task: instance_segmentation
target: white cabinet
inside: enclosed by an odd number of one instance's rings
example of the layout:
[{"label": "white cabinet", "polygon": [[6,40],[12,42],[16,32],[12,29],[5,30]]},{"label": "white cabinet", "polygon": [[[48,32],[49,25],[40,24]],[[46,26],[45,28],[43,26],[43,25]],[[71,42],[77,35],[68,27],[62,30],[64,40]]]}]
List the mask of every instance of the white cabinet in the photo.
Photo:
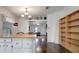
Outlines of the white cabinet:
[{"label": "white cabinet", "polygon": [[4,38],[5,42],[5,51],[6,53],[10,53],[12,49],[11,48],[12,45],[11,38]]},{"label": "white cabinet", "polygon": [[12,47],[11,41],[10,43],[6,43],[5,46],[5,51],[6,53],[10,53],[12,50],[11,45]]},{"label": "white cabinet", "polygon": [[26,38],[28,39],[24,38],[23,41],[23,48],[30,49],[32,49],[32,42],[33,44],[32,39],[28,38]]},{"label": "white cabinet", "polygon": [[0,42],[5,42],[5,39],[4,38],[0,38]]},{"label": "white cabinet", "polygon": [[0,53],[12,52],[11,51],[11,38],[0,38]]},{"label": "white cabinet", "polygon": [[22,48],[22,42],[21,38],[13,38],[12,41],[13,48]]},{"label": "white cabinet", "polygon": [[13,38],[12,40],[13,50],[12,48],[13,53],[32,53],[33,51],[33,39],[31,38]]},{"label": "white cabinet", "polygon": [[22,51],[22,42],[21,38],[12,38],[12,52],[15,53],[21,53]]},{"label": "white cabinet", "polygon": [[4,53],[5,51],[5,39],[1,38],[0,39],[0,53]]},{"label": "white cabinet", "polygon": [[23,47],[22,52],[25,53],[32,53],[33,51],[33,39],[31,38],[24,38],[22,42],[23,44],[22,43]]},{"label": "white cabinet", "polygon": [[0,42],[0,53],[4,53],[5,51],[5,43],[4,42]]},{"label": "white cabinet", "polygon": [[35,51],[35,46],[34,39],[30,38],[0,38],[0,53],[12,53],[10,52],[15,53],[31,53]]},{"label": "white cabinet", "polygon": [[11,43],[11,38],[3,38],[6,43]]}]

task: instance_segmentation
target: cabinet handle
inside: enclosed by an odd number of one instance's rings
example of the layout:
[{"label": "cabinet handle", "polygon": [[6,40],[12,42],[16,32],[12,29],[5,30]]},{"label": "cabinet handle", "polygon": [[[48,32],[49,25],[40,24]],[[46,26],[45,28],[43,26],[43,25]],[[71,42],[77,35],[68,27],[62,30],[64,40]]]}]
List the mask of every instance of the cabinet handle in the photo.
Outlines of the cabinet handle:
[{"label": "cabinet handle", "polygon": [[5,45],[2,46],[5,47]]},{"label": "cabinet handle", "polygon": [[8,47],[8,45],[4,45],[7,47]]},{"label": "cabinet handle", "polygon": [[4,40],[5,42],[7,41],[5,40]]},{"label": "cabinet handle", "polygon": [[26,43],[26,45],[29,45],[29,43]]},{"label": "cabinet handle", "polygon": [[17,46],[19,43],[16,43]]},{"label": "cabinet handle", "polygon": [[10,47],[13,48],[13,45]]}]

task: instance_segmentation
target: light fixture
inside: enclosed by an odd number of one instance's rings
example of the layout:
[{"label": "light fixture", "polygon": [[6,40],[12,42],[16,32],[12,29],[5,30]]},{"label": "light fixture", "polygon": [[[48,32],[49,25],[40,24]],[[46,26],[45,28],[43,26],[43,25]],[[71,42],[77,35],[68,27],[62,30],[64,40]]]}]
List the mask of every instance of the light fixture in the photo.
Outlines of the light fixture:
[{"label": "light fixture", "polygon": [[25,15],[28,15],[28,12],[25,12]]},{"label": "light fixture", "polygon": [[33,16],[29,15],[29,19],[30,18]]},{"label": "light fixture", "polygon": [[26,15],[28,15],[29,14],[27,10],[27,8],[24,9],[26,9],[25,14]]},{"label": "light fixture", "polygon": [[24,17],[23,13],[21,16],[22,17]]},{"label": "light fixture", "polygon": [[25,17],[26,15],[27,18],[31,18],[33,16],[29,15],[29,11],[28,13],[27,8],[24,9],[26,10],[24,14],[21,15],[21,17]]}]

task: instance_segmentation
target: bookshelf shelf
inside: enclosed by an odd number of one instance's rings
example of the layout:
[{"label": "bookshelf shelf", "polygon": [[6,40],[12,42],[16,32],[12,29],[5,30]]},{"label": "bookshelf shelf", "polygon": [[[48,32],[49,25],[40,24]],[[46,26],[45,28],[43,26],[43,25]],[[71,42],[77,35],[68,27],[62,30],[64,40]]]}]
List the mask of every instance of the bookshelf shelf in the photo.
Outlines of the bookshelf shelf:
[{"label": "bookshelf shelf", "polygon": [[60,28],[59,26],[60,32],[60,42],[61,40],[60,44],[64,47],[72,52],[79,52],[79,10],[76,11],[60,19],[59,24]]}]

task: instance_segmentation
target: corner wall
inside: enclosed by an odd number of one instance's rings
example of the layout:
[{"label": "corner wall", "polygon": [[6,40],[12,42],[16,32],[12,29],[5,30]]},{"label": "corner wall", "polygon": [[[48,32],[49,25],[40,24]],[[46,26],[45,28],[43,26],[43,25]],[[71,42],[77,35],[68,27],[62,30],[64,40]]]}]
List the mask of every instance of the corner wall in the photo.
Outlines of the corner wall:
[{"label": "corner wall", "polygon": [[47,24],[48,22],[48,27],[47,31],[48,33],[47,42],[52,42],[58,44],[59,44],[59,23],[58,23],[60,18],[61,18],[77,10],[79,10],[79,6],[70,6],[66,7],[63,9],[59,11],[53,13],[49,15],[48,14],[48,19]]},{"label": "corner wall", "polygon": [[[11,18],[11,20],[15,20],[13,21],[17,22],[17,18],[16,15],[13,14],[13,13],[3,6],[0,6],[0,19],[1,21],[1,15],[7,16]],[[16,31],[16,27],[14,26],[12,26],[12,30],[13,28],[12,33],[13,34],[17,33],[16,32],[15,29]],[[0,21],[0,26],[2,22]]]},{"label": "corner wall", "polygon": [[28,33],[29,29],[29,24],[28,20],[27,20],[24,18],[19,18],[21,19],[17,19],[19,20],[18,23],[17,34],[19,32]]}]

